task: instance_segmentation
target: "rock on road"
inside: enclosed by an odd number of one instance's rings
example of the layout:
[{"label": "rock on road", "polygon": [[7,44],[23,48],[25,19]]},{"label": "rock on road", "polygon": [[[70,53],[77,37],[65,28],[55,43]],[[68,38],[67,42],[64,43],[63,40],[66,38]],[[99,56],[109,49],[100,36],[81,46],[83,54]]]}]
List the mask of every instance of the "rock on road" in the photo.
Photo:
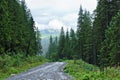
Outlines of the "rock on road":
[{"label": "rock on road", "polygon": [[53,62],[51,63],[47,63],[41,66],[39,66],[35,68],[29,70],[25,72],[19,74],[11,77],[5,80],[70,80],[70,77],[63,72],[63,68],[65,67],[66,63],[64,62]]}]

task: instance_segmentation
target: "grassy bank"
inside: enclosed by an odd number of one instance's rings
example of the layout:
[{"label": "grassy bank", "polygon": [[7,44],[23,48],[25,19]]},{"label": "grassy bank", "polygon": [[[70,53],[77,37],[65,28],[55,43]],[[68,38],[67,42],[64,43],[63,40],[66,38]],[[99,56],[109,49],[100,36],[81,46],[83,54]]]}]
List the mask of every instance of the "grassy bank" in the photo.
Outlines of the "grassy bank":
[{"label": "grassy bank", "polygon": [[46,60],[45,58],[40,56],[36,56],[28,57],[23,59],[19,57],[17,58],[14,57],[14,58],[7,55],[8,56],[6,56],[2,59],[0,56],[0,64],[1,62],[0,67],[0,80],[3,80],[8,77],[12,75],[10,74],[16,74],[26,71],[31,68],[35,67],[39,65],[41,65],[47,62],[47,58]]},{"label": "grassy bank", "polygon": [[104,72],[100,72],[99,68],[90,64],[84,62],[80,60],[75,61],[71,60],[69,60],[65,62],[69,63],[66,65],[68,66],[66,66],[64,71],[70,75],[75,77],[76,80],[120,80],[120,67],[116,68],[109,68],[105,69],[105,71]]}]

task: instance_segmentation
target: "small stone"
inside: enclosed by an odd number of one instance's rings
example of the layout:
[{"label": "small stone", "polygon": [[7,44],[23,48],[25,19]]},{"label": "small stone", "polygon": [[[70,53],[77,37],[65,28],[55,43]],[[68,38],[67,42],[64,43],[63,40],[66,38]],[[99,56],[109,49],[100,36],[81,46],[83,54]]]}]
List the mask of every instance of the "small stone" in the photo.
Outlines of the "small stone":
[{"label": "small stone", "polygon": [[11,74],[12,77],[16,75],[17,74]]}]

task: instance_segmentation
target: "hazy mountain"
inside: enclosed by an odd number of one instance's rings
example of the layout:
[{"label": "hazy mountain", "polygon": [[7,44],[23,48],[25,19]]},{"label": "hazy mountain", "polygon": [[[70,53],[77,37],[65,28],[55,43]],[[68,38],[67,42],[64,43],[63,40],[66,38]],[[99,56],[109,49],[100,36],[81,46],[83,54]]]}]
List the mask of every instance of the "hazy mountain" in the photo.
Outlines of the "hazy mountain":
[{"label": "hazy mountain", "polygon": [[45,30],[40,30],[41,36],[42,41],[41,39],[42,49],[43,47],[42,51],[43,49],[43,53],[44,55],[47,51],[49,46],[49,39],[51,34],[53,38],[53,40],[56,36],[59,37],[60,31],[61,30],[55,29],[43,29]]},{"label": "hazy mountain", "polygon": [[44,30],[40,30],[40,33],[44,35],[45,34],[51,35],[52,34],[59,34],[60,32],[60,30],[58,29],[42,29]]}]

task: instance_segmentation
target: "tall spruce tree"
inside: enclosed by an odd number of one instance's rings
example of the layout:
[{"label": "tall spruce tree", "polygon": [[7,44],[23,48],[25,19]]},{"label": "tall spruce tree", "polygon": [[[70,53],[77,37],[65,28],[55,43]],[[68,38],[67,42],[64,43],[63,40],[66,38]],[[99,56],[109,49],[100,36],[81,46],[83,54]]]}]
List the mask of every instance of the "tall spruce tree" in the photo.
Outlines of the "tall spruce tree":
[{"label": "tall spruce tree", "polygon": [[[11,19],[8,18],[9,14],[8,7],[8,1],[7,0],[3,0],[1,1],[0,2],[0,54],[3,54],[6,50],[6,43],[7,41],[6,40],[7,36],[5,35],[9,35],[8,31],[9,33],[9,27],[8,29],[9,23],[8,21]],[[11,38],[9,37],[8,37],[9,39]],[[8,41],[9,41],[9,40],[8,39]]]},{"label": "tall spruce tree", "polygon": [[120,37],[119,39],[120,33],[120,22],[119,24],[120,18],[120,12],[118,12],[118,14],[114,17],[113,18],[108,29],[107,31],[106,29],[106,34],[105,35],[106,39],[104,41],[102,45],[101,51],[101,55],[100,58],[101,62],[99,63],[101,63],[101,67],[113,66],[114,65],[120,63]]},{"label": "tall spruce tree", "polygon": [[57,51],[58,55],[58,58],[61,59],[64,57],[64,50],[63,52],[65,45],[65,35],[63,27],[62,26],[59,39],[58,46],[58,53]]},{"label": "tall spruce tree", "polygon": [[109,27],[110,23],[111,20],[113,16],[115,16],[119,9],[119,5],[117,4],[119,4],[119,0],[99,0],[98,3],[97,8],[95,14],[96,14],[95,17],[93,25],[93,32],[94,38],[93,36],[94,40],[94,49],[93,49],[95,57],[94,59],[95,63],[93,63],[99,65],[99,64],[101,60],[97,58],[99,58],[99,56],[101,56],[100,50],[102,46],[101,43],[102,45],[102,43],[105,39],[105,32],[108,27]]},{"label": "tall spruce tree", "polygon": [[49,43],[48,52],[47,50],[46,56],[47,58],[53,61],[54,61],[58,60],[58,56],[57,52],[58,42],[57,37],[53,38],[55,37],[50,36]]},{"label": "tall spruce tree", "polygon": [[53,40],[52,36],[50,36],[49,43],[48,52],[46,53],[48,58],[52,55],[53,51]]},{"label": "tall spruce tree", "polygon": [[72,55],[70,53],[70,42],[69,35],[69,31],[67,29],[65,39],[65,45],[63,50],[64,56],[64,58],[69,59],[73,58],[72,57]]},{"label": "tall spruce tree", "polygon": [[77,47],[76,49],[77,45],[77,42],[76,35],[73,29],[71,27],[70,34],[70,44],[69,42],[70,46],[69,44],[70,48],[69,51],[70,49],[70,53],[72,56],[72,58],[78,58],[77,55],[78,57],[76,50],[77,52]]},{"label": "tall spruce tree", "polygon": [[85,11],[83,15],[83,23],[81,29],[81,36],[80,34],[82,41],[83,39],[83,45],[82,43],[83,47],[82,45],[83,51],[83,60],[90,63],[93,63],[92,60],[93,62],[92,58],[93,60],[92,55],[93,57],[92,43],[92,29],[91,22],[92,24],[91,20],[90,16],[91,17],[89,12],[87,11]]},{"label": "tall spruce tree", "polygon": [[83,40],[81,38],[81,29],[83,22],[83,11],[82,6],[80,6],[80,10],[78,16],[79,14],[77,25],[77,45],[76,49],[77,47],[77,51],[79,58],[83,59],[82,58],[83,54],[82,56],[83,50],[82,46],[83,48],[82,44],[83,46]]},{"label": "tall spruce tree", "polygon": [[[42,55],[41,34],[40,34],[40,31],[38,30],[38,28],[36,28],[36,36],[34,36],[34,32],[33,35],[31,37],[33,41],[32,41],[32,46],[35,50],[37,54],[37,55]],[[33,36],[33,37],[32,37]]]},{"label": "tall spruce tree", "polygon": [[94,54],[95,58],[94,57],[95,61],[94,59],[95,63],[93,64],[98,64],[99,63],[98,59],[98,55],[100,55],[99,49],[100,51],[102,41],[105,39],[105,30],[107,29],[108,23],[108,17],[106,16],[108,16],[107,12],[108,14],[108,9],[106,8],[108,8],[107,4],[108,6],[108,1],[106,0],[99,0],[98,3],[96,11],[95,19],[93,25],[94,40],[94,52],[95,56]]}]

